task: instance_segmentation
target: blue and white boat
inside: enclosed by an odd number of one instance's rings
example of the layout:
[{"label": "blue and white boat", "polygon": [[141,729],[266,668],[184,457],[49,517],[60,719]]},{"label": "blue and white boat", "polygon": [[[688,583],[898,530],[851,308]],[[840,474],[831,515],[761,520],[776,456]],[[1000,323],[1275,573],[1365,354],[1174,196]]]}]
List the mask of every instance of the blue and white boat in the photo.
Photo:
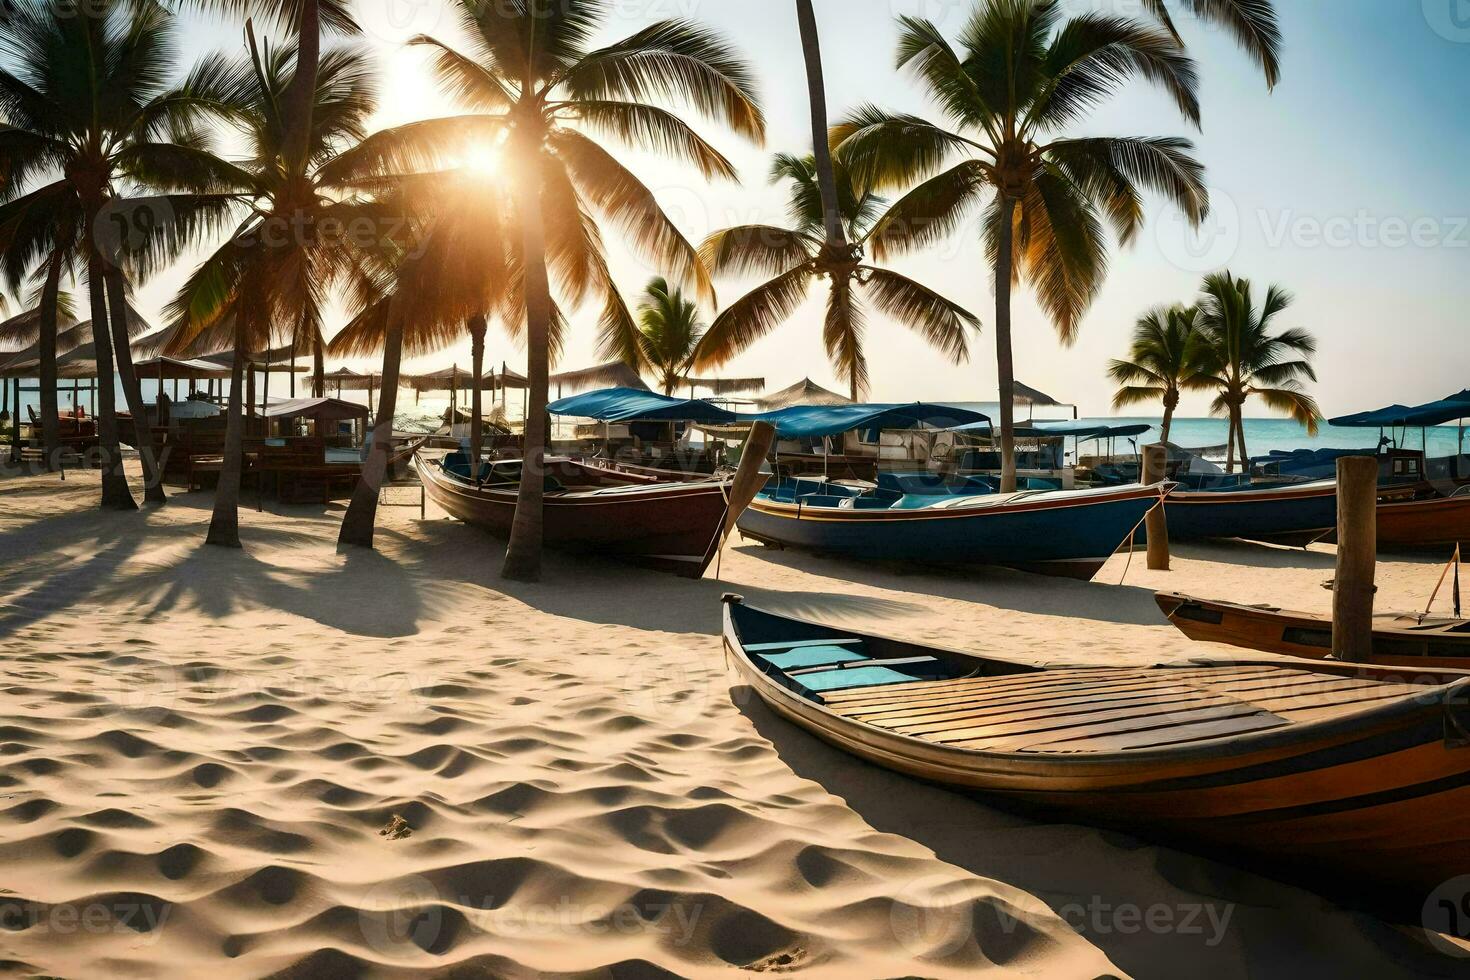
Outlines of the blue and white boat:
[{"label": "blue and white boat", "polygon": [[1025,491],[997,494],[981,479],[942,480],[927,474],[884,474],[877,487],[867,488],[815,480],[773,481],[752,503],[737,523],[742,535],[773,546],[798,548],[857,559],[1002,566],[1087,580],[1122,546],[1168,486],[1132,486],[1074,491]]}]

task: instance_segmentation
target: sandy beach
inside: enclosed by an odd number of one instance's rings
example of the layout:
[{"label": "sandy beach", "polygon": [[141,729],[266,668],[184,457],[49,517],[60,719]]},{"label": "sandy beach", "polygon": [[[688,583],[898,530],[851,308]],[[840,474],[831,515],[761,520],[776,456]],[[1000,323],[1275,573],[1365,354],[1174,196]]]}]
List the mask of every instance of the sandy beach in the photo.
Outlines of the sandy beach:
[{"label": "sandy beach", "polygon": [[[772,715],[726,672],[718,636],[720,593],[735,590],[756,604],[923,641],[1041,661],[1146,662],[1203,654],[1159,618],[1154,587],[1326,610],[1332,555],[1243,545],[1180,546],[1170,575],[1115,558],[1092,585],[991,570],[961,574],[846,564],[734,542],[715,571],[697,584],[610,563],[549,556],[544,584],[509,588],[497,577],[501,547],[485,535],[416,508],[381,510],[377,553],[336,554],[339,507],[243,512],[244,554],[201,547],[210,495],[176,495],[165,510],[126,515],[96,513],[96,473],[0,479],[0,971],[12,976],[542,976],[619,977],[778,975],[821,977],[1101,976],[1304,977],[1466,976],[1470,963],[1436,950],[1418,930],[1390,925],[1295,887],[1113,832],[1025,818],[855,762]],[[1380,608],[1423,606],[1439,572],[1429,560],[1380,566]]]}]

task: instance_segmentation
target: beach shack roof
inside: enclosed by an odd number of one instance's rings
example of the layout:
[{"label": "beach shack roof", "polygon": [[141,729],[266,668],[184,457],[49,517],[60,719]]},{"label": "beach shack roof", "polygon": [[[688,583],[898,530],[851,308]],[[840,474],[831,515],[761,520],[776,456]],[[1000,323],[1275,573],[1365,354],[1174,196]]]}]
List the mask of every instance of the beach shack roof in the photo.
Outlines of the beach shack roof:
[{"label": "beach shack roof", "polygon": [[265,417],[272,419],[308,418],[318,422],[331,422],[367,418],[369,411],[367,407],[331,397],[290,399],[272,404],[265,410]]},{"label": "beach shack roof", "polygon": [[230,377],[231,369],[210,361],[159,356],[135,362],[134,366],[137,376],[142,379],[185,380],[216,379]]},{"label": "beach shack roof", "polygon": [[770,411],[798,405],[823,406],[851,404],[851,399],[817,385],[809,378],[805,378],[795,384],[772,394],[758,401],[758,405],[764,410]]},{"label": "beach shack roof", "polygon": [[359,391],[376,390],[381,388],[381,375],[361,373],[342,368],[323,375],[323,383],[340,391],[347,390]]},{"label": "beach shack roof", "polygon": [[620,360],[579,370],[552,375],[549,380],[559,394],[564,391],[575,393],[592,387],[651,391],[635,369]]},{"label": "beach shack roof", "polygon": [[[294,364],[298,356],[292,347],[281,347],[246,354],[245,365],[253,371],[264,373],[305,373],[308,369]],[[233,363],[234,350],[227,350],[198,356],[197,360],[231,368]]]},{"label": "beach shack roof", "polygon": [[[455,365],[433,372],[401,376],[400,383],[402,387],[421,393],[444,391],[469,390],[475,387],[475,379],[473,373]],[[495,384],[492,376],[488,375],[479,379],[479,390],[494,390]]]},{"label": "beach shack roof", "polygon": [[710,379],[686,377],[681,379],[682,384],[694,388],[706,388],[716,396],[723,395],[739,394],[759,391],[765,387],[765,378],[744,378]]},{"label": "beach shack roof", "polygon": [[989,423],[988,417],[976,411],[949,405],[919,403],[905,404],[873,404],[852,403],[843,405],[820,406],[814,405],[795,406],[755,416],[744,416],[743,421],[763,420],[774,424],[781,438],[811,438],[835,435],[853,430],[905,430],[926,427],[948,429],[978,423]]},{"label": "beach shack roof", "polygon": [[1414,407],[1395,405],[1374,411],[1358,413],[1329,420],[1330,425],[1344,427],[1378,428],[1435,426],[1470,417],[1470,388],[1443,399]]},{"label": "beach shack roof", "polygon": [[681,399],[632,388],[613,388],[568,397],[552,402],[546,410],[553,415],[591,419],[602,422],[659,421],[682,421],[711,424],[729,423],[743,420],[739,415],[700,399]]}]

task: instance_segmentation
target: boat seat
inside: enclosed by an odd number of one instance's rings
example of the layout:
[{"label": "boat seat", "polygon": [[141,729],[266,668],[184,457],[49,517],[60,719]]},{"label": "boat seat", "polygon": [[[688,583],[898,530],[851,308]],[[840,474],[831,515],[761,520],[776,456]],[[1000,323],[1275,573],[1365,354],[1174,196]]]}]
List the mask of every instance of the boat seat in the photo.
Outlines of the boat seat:
[{"label": "boat seat", "polygon": [[757,657],[773,667],[788,673],[803,670],[836,666],[855,662],[872,660],[866,655],[858,650],[828,644],[801,647],[784,653],[756,654]]},{"label": "boat seat", "polygon": [[857,688],[877,687],[918,682],[924,679],[886,666],[869,664],[861,666],[838,667],[790,676],[786,678],[787,683],[802,693],[809,695],[818,695],[824,692]]},{"label": "boat seat", "polygon": [[796,498],[796,502],[803,506],[831,508],[841,507],[845,501],[853,499],[847,495],[824,494],[807,494]]}]

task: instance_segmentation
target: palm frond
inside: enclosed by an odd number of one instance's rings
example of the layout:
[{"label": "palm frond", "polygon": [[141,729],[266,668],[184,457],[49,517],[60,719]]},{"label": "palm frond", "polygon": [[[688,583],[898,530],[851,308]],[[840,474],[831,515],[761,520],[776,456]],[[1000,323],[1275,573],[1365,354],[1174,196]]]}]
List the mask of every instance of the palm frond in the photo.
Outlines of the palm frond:
[{"label": "palm frond", "polygon": [[774,226],[760,225],[745,225],[713,232],[700,246],[700,255],[712,274],[738,276],[757,274],[772,275],[783,274],[804,263],[813,261],[822,243],[811,235]]},{"label": "palm frond", "polygon": [[722,366],[790,318],[807,298],[815,275],[804,265],[774,278],[751,291],[724,310],[709,327],[698,345],[692,366],[696,370],[708,370]]},{"label": "palm frond", "polygon": [[867,292],[880,312],[916,331],[933,347],[955,363],[964,363],[969,357],[968,339],[970,332],[980,330],[980,321],[974,314],[925,286],[896,272],[866,265],[859,271]]},{"label": "palm frond", "polygon": [[726,124],[736,133],[757,142],[764,141],[766,122],[758,101],[753,70],[718,34],[695,23],[681,20],[666,20],[651,25],[620,42],[592,52],[574,64],[557,80],[567,88],[573,102],[645,102],[650,100],[690,106],[706,118]]}]

